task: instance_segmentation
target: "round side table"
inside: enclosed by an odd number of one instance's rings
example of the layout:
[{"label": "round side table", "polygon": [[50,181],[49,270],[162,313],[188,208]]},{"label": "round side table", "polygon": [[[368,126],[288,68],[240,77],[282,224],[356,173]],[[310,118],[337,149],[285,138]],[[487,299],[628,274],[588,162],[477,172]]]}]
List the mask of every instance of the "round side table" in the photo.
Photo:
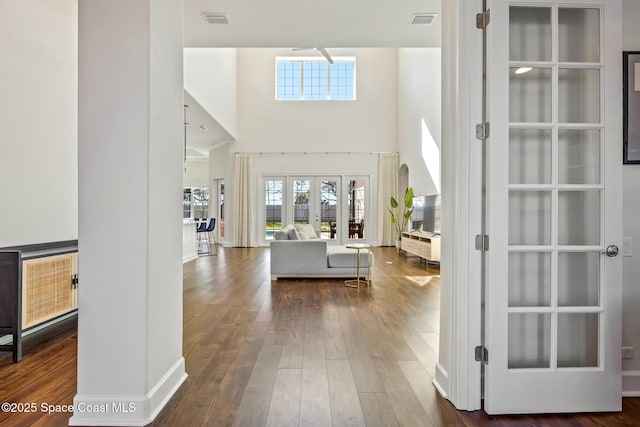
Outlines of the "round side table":
[{"label": "round side table", "polygon": [[[345,248],[353,249],[357,249],[356,262],[356,280],[349,280],[345,281],[345,286],[350,287],[359,288],[361,281],[367,286],[371,285],[370,272],[370,260],[371,250],[370,252],[371,245],[367,244],[357,243],[347,244]],[[367,249],[367,272],[365,280],[363,281],[360,280],[360,250]]]}]

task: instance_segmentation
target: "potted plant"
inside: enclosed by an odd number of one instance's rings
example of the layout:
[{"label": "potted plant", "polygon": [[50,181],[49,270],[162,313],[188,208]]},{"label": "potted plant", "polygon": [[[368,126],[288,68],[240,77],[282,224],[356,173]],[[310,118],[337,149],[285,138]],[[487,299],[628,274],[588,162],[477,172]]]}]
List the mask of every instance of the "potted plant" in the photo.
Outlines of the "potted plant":
[{"label": "potted plant", "polygon": [[400,243],[402,235],[402,232],[406,230],[407,224],[413,212],[413,195],[414,193],[412,187],[408,187],[405,192],[404,197],[404,203],[401,209],[397,200],[392,195],[390,199],[390,208],[388,208],[391,215],[391,220],[395,227],[396,233],[396,248],[400,249]]}]

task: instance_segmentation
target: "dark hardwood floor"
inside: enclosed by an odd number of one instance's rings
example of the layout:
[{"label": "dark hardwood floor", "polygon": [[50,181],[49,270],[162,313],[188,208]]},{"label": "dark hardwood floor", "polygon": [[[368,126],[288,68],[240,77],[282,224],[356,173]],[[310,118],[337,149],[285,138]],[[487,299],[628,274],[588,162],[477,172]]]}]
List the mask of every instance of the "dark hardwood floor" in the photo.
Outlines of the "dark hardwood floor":
[{"label": "dark hardwood floor", "polygon": [[[184,266],[184,354],[189,377],[154,422],[153,426],[552,426],[640,426],[640,398],[624,399],[622,413],[531,416],[510,416],[490,417],[481,411],[460,412],[438,394],[431,383],[438,350],[439,310],[439,270],[431,265],[428,270],[417,258],[406,258],[391,248],[374,248],[376,259],[372,288],[345,288],[341,279],[269,280],[268,249],[220,249],[218,256],[203,257]],[[25,339],[24,360],[13,365],[10,353],[0,353],[0,402],[70,405],[76,390],[76,326],[73,319]],[[66,426],[70,414],[47,414],[38,411],[27,414],[0,413],[0,426]]]}]

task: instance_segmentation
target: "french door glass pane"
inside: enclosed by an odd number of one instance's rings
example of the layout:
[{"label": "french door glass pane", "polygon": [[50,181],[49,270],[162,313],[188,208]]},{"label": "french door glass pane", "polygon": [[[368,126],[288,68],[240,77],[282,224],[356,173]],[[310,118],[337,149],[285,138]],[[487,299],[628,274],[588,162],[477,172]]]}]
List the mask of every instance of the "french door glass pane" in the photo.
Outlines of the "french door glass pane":
[{"label": "french door glass pane", "polygon": [[365,181],[361,179],[348,180],[348,192],[347,197],[348,207],[348,239],[364,239],[365,219]]},{"label": "french door glass pane", "polygon": [[338,192],[338,181],[334,179],[320,180],[320,226],[321,238],[326,239],[336,239],[337,208]]},{"label": "french door glass pane", "polygon": [[551,315],[547,313],[509,313],[508,318],[508,369],[535,368],[550,368],[551,319]]},{"label": "french door glass pane", "polygon": [[518,7],[512,6],[509,10],[509,52],[511,61],[550,61],[552,56],[551,8],[545,7]]},{"label": "french door glass pane", "polygon": [[550,306],[551,300],[551,253],[545,252],[513,252],[509,254],[509,293],[508,297],[509,303],[509,307],[523,307]]},{"label": "french door glass pane", "polygon": [[523,129],[510,129],[509,134],[509,184],[547,184],[551,183],[551,165],[552,137],[551,130]]},{"label": "french door glass pane", "polygon": [[546,123],[551,122],[552,112],[551,106],[552,98],[552,70],[549,68],[534,68],[527,71],[519,67],[510,67],[509,95],[509,120],[512,122],[533,122]]},{"label": "french door glass pane", "polygon": [[294,214],[294,224],[310,224],[310,212],[309,207],[310,199],[311,181],[307,179],[293,180],[293,192]]},{"label": "french door glass pane", "polygon": [[274,233],[282,228],[282,216],[283,186],[284,181],[281,179],[266,179],[265,184],[265,239],[270,240],[274,238]]},{"label": "french door glass pane", "polygon": [[509,193],[509,245],[547,245],[551,244],[551,191],[523,191],[511,190]]},{"label": "french door glass pane", "polygon": [[558,313],[558,352],[557,367],[594,367],[598,366],[599,313]]},{"label": "french door glass pane", "polygon": [[601,159],[601,141],[600,130],[565,129],[558,131],[558,160],[559,174],[558,179],[560,184],[600,184]]},{"label": "french door glass pane", "polygon": [[567,69],[559,68],[558,73],[558,119],[560,123],[600,123],[600,70],[594,69]]},{"label": "french door glass pane", "polygon": [[599,306],[599,300],[600,254],[597,252],[560,252],[558,255],[558,306]]},{"label": "french door glass pane", "polygon": [[599,365],[599,313],[583,313],[602,305],[601,258],[600,251],[603,190],[596,186],[602,185],[602,130],[585,124],[602,125],[601,77],[601,10],[596,8],[518,6],[509,7],[509,138],[508,243],[511,247],[508,256],[508,369],[594,367]]},{"label": "french door glass pane", "polygon": [[560,62],[588,62],[595,63],[600,62],[600,9],[576,8],[559,8],[558,17],[559,25],[558,29],[559,59]]},{"label": "french door glass pane", "polygon": [[558,245],[600,245],[601,201],[601,192],[597,190],[589,190],[585,191],[558,191]]}]

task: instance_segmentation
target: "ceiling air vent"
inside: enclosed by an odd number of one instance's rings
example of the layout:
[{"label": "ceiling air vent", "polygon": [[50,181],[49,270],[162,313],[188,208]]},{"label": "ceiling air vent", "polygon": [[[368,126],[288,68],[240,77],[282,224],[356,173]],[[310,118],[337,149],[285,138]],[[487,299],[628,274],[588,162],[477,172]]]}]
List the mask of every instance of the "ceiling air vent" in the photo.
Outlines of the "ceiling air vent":
[{"label": "ceiling air vent", "polygon": [[205,21],[209,24],[229,24],[228,17],[223,13],[202,13],[202,15]]},{"label": "ceiling air vent", "polygon": [[415,14],[412,18],[410,22],[411,24],[418,25],[431,25],[437,16],[437,14],[431,13],[426,13],[422,14]]}]

